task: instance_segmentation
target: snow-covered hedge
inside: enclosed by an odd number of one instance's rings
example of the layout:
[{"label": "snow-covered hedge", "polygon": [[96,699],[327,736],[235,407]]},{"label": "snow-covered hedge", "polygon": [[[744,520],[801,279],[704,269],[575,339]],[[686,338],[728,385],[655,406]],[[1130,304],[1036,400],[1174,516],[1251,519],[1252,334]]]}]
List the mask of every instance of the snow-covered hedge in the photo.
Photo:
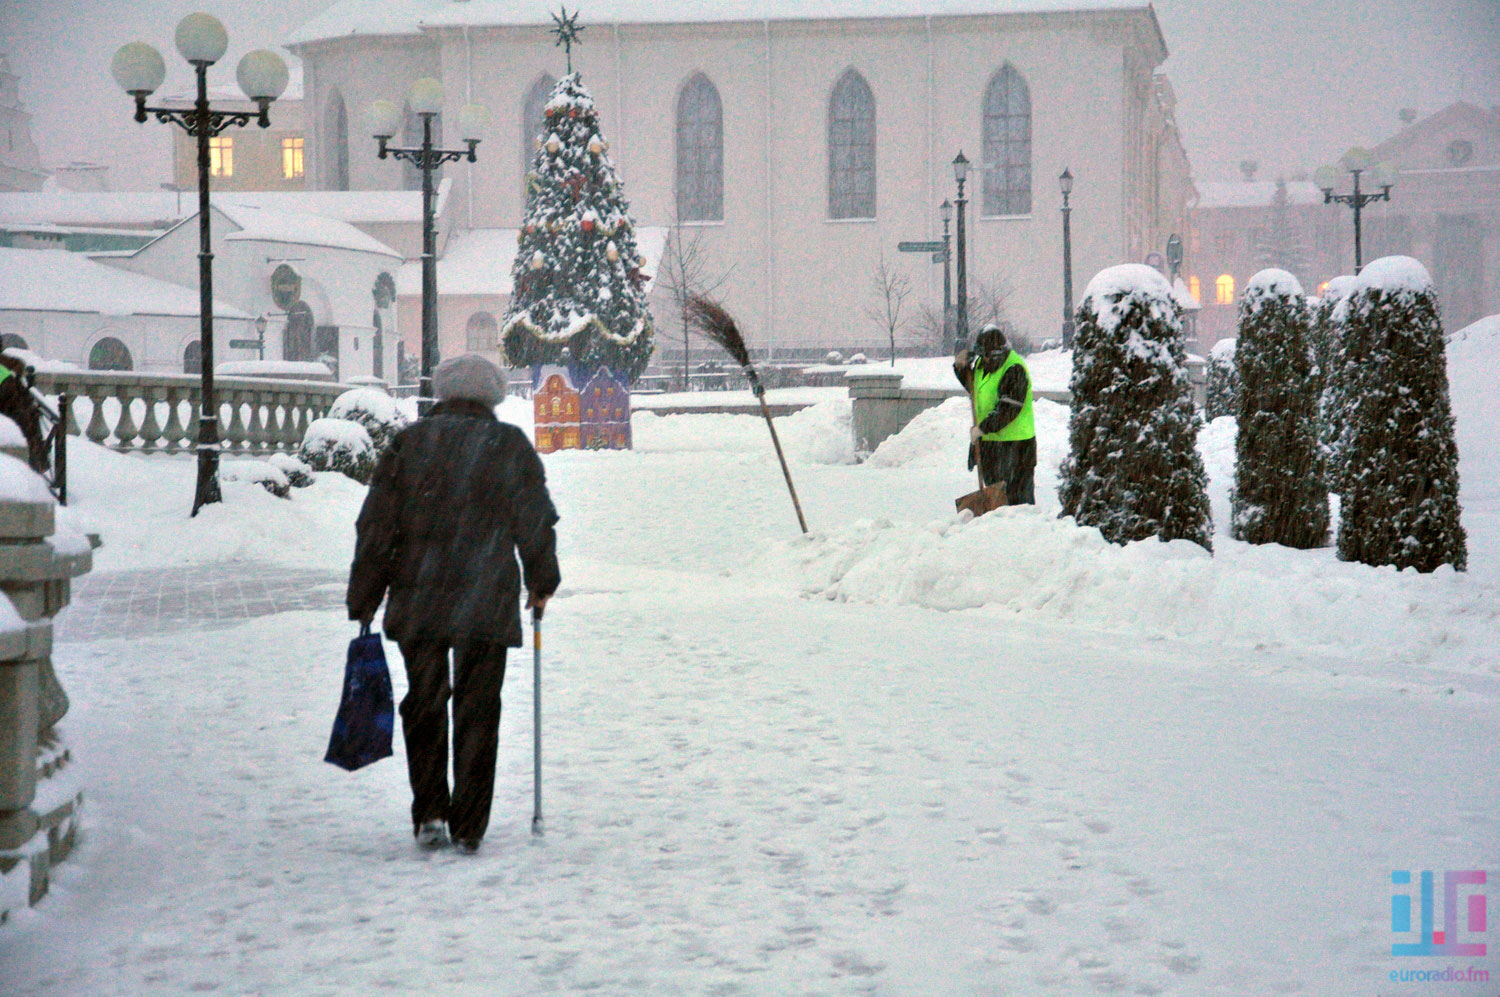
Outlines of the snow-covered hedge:
[{"label": "snow-covered hedge", "polygon": [[396,434],[410,423],[407,417],[398,407],[395,399],[385,392],[376,388],[362,387],[345,392],[336,399],[329,412],[328,417],[356,422],[366,430],[378,453],[383,453],[390,445]]},{"label": "snow-covered hedge", "polygon": [[314,483],[313,470],[310,466],[298,459],[287,454],[277,453],[269,457],[267,462],[285,474],[292,488],[305,488],[310,486]]},{"label": "snow-covered hedge", "polygon": [[1282,269],[1265,269],[1254,275],[1247,285],[1239,302],[1239,332],[1234,360],[1240,384],[1233,410],[1238,425],[1235,482],[1231,495],[1231,537],[1255,544],[1273,543],[1303,549],[1325,546],[1329,527],[1328,494],[1318,467],[1317,394],[1312,357],[1308,344],[1308,310],[1303,291],[1295,276]]},{"label": "snow-covered hedge", "polygon": [[347,419],[324,418],[313,421],[305,432],[300,454],[301,461],[316,471],[337,471],[363,484],[370,484],[378,454],[369,434],[359,423]]},{"label": "snow-covered hedge", "polygon": [[1073,406],[1069,426],[1070,452],[1060,470],[1059,496],[1064,514],[1074,516],[1078,524],[1097,527],[1108,541],[1121,544],[1154,536],[1165,540],[1186,539],[1211,549],[1212,525],[1204,465],[1195,447],[1199,421],[1188,376],[1180,311],[1166,279],[1150,266],[1129,264],[1104,269],[1089,284],[1079,309],[1070,386]]},{"label": "snow-covered hedge", "polygon": [[225,481],[237,481],[261,484],[270,493],[280,498],[289,498],[291,487],[288,475],[268,461],[241,459],[221,461],[220,470],[221,479]]},{"label": "snow-covered hedge", "polygon": [[828,352],[825,358],[825,364],[832,366],[842,365],[844,361],[842,353],[836,350]]},{"label": "snow-covered hedge", "polygon": [[1345,481],[1337,550],[1341,559],[1429,572],[1446,563],[1461,571],[1467,563],[1467,538],[1460,521],[1458,461],[1440,310],[1430,277],[1421,263],[1409,257],[1395,256],[1378,259],[1361,271],[1349,303],[1344,332],[1342,410],[1346,423]]},{"label": "snow-covered hedge", "polygon": [[1312,317],[1311,336],[1313,354],[1318,368],[1320,385],[1319,412],[1319,439],[1325,484],[1331,492],[1342,493],[1344,480],[1345,422],[1343,411],[1344,387],[1349,374],[1344,365],[1344,331],[1349,299],[1355,288],[1355,278],[1351,276],[1338,276],[1329,281]]},{"label": "snow-covered hedge", "polygon": [[1230,338],[1219,342],[1212,347],[1207,358],[1205,416],[1208,421],[1234,414],[1239,381],[1236,366],[1236,339]]}]

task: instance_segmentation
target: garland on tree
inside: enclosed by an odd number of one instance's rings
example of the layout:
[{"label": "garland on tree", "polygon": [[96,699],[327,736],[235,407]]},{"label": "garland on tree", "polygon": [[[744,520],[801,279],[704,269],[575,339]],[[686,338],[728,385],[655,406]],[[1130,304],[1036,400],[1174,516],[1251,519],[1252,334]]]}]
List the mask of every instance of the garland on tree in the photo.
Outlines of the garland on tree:
[{"label": "garland on tree", "polygon": [[1105,269],[1091,281],[1079,309],[1071,380],[1070,453],[1061,466],[1059,492],[1064,515],[1074,516],[1079,524],[1098,527],[1105,539],[1120,544],[1155,536],[1163,540],[1186,539],[1212,550],[1212,525],[1204,466],[1195,446],[1199,422],[1186,369],[1180,309],[1165,278],[1150,266],[1130,264]]},{"label": "garland on tree", "polygon": [[653,323],[645,297],[650,284],[621,182],[600,132],[597,108],[576,72],[559,81],[544,109],[545,125],[527,182],[528,200],[512,272],[514,293],[501,330],[507,362],[516,367],[561,362],[566,349],[571,363],[587,370],[610,368],[632,382],[643,372],[654,350]]},{"label": "garland on tree", "polygon": [[1231,537],[1254,544],[1275,543],[1301,549],[1325,546],[1329,527],[1328,495],[1318,468],[1317,395],[1314,366],[1308,344],[1308,309],[1300,282],[1286,270],[1266,269],[1253,276],[1241,297],[1235,362],[1240,383],[1234,411],[1238,422],[1235,481],[1231,494]]},{"label": "garland on tree", "polygon": [[1429,572],[1446,563],[1461,571],[1466,567],[1466,536],[1460,521],[1458,458],[1450,402],[1443,332],[1437,299],[1424,266],[1409,257],[1396,256],[1379,259],[1362,270],[1348,304],[1343,344],[1343,413],[1347,421],[1344,492],[1337,549],[1340,559]]}]

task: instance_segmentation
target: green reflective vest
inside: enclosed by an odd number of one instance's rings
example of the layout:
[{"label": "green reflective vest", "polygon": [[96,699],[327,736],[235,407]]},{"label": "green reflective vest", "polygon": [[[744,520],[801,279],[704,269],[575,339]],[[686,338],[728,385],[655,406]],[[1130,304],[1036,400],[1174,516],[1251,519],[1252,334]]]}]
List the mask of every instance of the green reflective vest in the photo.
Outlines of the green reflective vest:
[{"label": "green reflective vest", "polygon": [[973,402],[976,421],[982,422],[997,406],[999,387],[1006,372],[1013,366],[1020,366],[1025,374],[1027,382],[1023,405],[1014,418],[998,432],[985,434],[982,438],[987,441],[1016,441],[1033,439],[1035,435],[1032,386],[1029,370],[1018,352],[1012,350],[1003,364],[992,373],[986,374],[983,370],[980,359],[976,359],[972,368]]}]

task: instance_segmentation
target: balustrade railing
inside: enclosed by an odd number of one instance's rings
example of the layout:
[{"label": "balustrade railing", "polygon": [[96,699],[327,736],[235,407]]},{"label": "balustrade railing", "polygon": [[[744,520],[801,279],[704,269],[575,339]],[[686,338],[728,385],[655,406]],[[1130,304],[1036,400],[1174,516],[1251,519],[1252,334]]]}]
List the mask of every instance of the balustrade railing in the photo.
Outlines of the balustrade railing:
[{"label": "balustrade railing", "polygon": [[[152,374],[128,372],[69,371],[36,373],[34,387],[58,405],[69,435],[82,436],[120,452],[179,453],[194,450],[201,402],[201,380],[195,375]],[[306,428],[313,420],[325,416],[346,385],[261,378],[215,377],[222,451],[227,454],[258,455],[297,451]]]}]

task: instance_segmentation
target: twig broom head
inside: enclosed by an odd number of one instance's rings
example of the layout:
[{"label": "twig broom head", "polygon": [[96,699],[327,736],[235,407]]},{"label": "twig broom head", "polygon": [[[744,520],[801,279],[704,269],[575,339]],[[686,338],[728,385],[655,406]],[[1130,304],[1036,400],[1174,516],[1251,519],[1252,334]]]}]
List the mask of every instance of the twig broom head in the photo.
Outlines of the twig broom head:
[{"label": "twig broom head", "polygon": [[719,345],[743,368],[751,368],[751,361],[745,343],[734,319],[719,303],[700,295],[694,295],[689,298],[687,306],[689,321],[703,336]]}]

